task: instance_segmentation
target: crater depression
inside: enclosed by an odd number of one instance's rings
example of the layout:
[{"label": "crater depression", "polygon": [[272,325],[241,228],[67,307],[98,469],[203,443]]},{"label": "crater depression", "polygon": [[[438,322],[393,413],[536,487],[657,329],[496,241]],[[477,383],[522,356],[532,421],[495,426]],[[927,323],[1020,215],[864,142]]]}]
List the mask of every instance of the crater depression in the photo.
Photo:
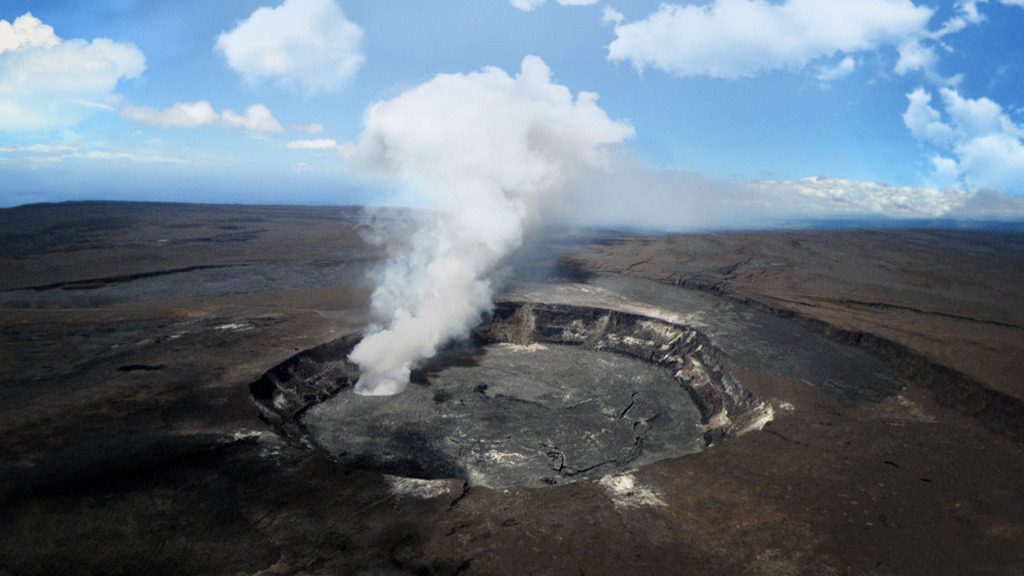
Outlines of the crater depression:
[{"label": "crater depression", "polygon": [[656,461],[701,451],[715,441],[763,426],[772,416],[771,407],[751,395],[722,365],[720,352],[706,336],[693,327],[628,312],[593,307],[525,302],[499,302],[490,318],[467,341],[448,347],[414,373],[412,385],[402,394],[385,397],[357,395],[352,391],[360,371],[345,358],[360,338],[354,334],[300,353],[267,372],[249,386],[263,419],[288,440],[319,451],[347,466],[414,478],[460,478],[475,486],[501,487],[554,485],[627,471]]}]

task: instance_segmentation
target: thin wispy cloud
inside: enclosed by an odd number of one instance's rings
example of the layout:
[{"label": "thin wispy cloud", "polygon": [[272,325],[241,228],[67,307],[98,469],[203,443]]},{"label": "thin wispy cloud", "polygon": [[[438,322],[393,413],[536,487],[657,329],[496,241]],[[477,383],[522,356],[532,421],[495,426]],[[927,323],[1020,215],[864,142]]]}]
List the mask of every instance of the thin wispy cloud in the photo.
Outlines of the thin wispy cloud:
[{"label": "thin wispy cloud", "polygon": [[286,147],[292,150],[316,150],[320,151],[327,150],[340,151],[339,145],[335,140],[327,138],[321,138],[319,139],[313,139],[295,140],[288,143]]},{"label": "thin wispy cloud", "polygon": [[1017,123],[1001,105],[987,98],[972,99],[963,97],[956,89],[940,88],[941,110],[932,105],[932,93],[922,87],[908,94],[908,106],[903,115],[904,122],[921,144],[933,152],[931,160],[934,170],[932,177],[935,181],[949,185],[959,185],[971,188],[984,188],[1017,190],[1024,189],[1024,124]]},{"label": "thin wispy cloud", "polygon": [[[509,0],[511,5],[523,11],[532,11],[546,3],[546,0]],[[558,4],[565,6],[586,6],[596,4],[599,0],[556,0]]]},{"label": "thin wispy cloud", "polygon": [[208,101],[176,103],[169,107],[161,109],[151,107],[128,104],[121,105],[116,112],[122,117],[139,123],[157,126],[161,128],[189,128],[215,125],[244,130],[254,133],[282,133],[285,129],[274,117],[268,108],[261,104],[251,105],[241,114],[229,109],[218,113]]},{"label": "thin wispy cloud", "polygon": [[854,72],[857,66],[856,60],[852,56],[847,56],[837,63],[833,65],[825,65],[820,67],[817,78],[823,82],[831,82],[847,76]]}]

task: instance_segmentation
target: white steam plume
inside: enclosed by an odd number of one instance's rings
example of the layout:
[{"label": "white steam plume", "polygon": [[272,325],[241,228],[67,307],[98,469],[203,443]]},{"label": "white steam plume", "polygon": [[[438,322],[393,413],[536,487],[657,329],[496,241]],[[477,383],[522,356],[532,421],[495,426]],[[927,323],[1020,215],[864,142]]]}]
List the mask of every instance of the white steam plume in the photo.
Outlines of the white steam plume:
[{"label": "white steam plume", "polygon": [[629,123],[612,121],[597,104],[597,94],[581,92],[574,98],[568,88],[552,82],[550,68],[537,56],[527,56],[515,78],[493,66],[471,74],[443,74],[394,98],[369,107],[365,129],[356,144],[342,148],[349,166],[367,174],[396,181],[437,209],[436,218],[416,231],[409,250],[390,262],[372,298],[373,311],[380,324],[351,352],[350,359],[359,364],[362,373],[355,390],[361,394],[384,395],[401,392],[407,386],[411,369],[419,362],[434,355],[439,346],[468,332],[490,306],[494,288],[492,276],[506,255],[521,245],[525,227],[584,171],[606,166],[606,146],[617,144],[634,135]]}]

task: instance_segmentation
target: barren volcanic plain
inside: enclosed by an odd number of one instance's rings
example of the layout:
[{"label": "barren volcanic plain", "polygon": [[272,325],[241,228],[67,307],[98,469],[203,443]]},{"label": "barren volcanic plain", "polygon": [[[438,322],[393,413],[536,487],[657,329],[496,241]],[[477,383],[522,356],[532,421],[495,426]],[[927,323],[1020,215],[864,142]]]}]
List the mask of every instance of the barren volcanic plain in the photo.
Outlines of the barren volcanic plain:
[{"label": "barren volcanic plain", "polygon": [[[559,465],[523,483],[495,483],[452,466],[427,475],[366,465],[346,453],[346,429],[323,423],[331,400],[287,391],[282,376],[326,346],[356,337],[370,322],[371,271],[387,256],[387,246],[367,243],[370,235],[401,240],[407,214],[344,208],[219,206],[127,203],[72,203],[0,209],[0,576],[70,574],[324,575],[329,574],[867,574],[1024,575],[1024,232],[986,230],[926,229],[819,230],[637,236],[607,232],[576,236],[552,233],[516,271],[497,304],[515,330],[516,309],[555,318],[530,335],[505,338],[474,362],[492,381],[474,386],[471,365],[428,369],[411,385],[425,415],[462,401],[458,418],[473,419],[472,402],[487,403],[488,419],[502,422],[501,404],[522,404],[515,389],[557,371],[567,410],[604,401],[593,420],[611,414],[608,431],[628,423],[636,445],[581,477],[564,452],[549,448],[543,421],[530,434]],[[571,368],[614,339],[601,355],[632,348],[652,329],[698,343],[684,367],[709,373],[685,378],[698,409],[691,449],[662,458],[643,458],[666,412],[639,392],[587,396],[587,379],[601,379],[601,367]],[[397,450],[404,440],[370,420],[359,450]],[[736,402],[699,392],[711,380],[743,389]],[[308,434],[317,423],[339,448],[333,453]],[[542,364],[525,355],[559,347],[574,346]],[[531,447],[521,453],[485,453],[513,466]],[[530,398],[529,410],[551,407],[541,394]],[[565,310],[587,310],[589,320],[567,317]],[[572,430],[560,426],[558,442],[571,441]],[[429,448],[447,440],[415,437]],[[519,372],[503,381],[503,364]],[[551,426],[570,422],[555,412]]]}]

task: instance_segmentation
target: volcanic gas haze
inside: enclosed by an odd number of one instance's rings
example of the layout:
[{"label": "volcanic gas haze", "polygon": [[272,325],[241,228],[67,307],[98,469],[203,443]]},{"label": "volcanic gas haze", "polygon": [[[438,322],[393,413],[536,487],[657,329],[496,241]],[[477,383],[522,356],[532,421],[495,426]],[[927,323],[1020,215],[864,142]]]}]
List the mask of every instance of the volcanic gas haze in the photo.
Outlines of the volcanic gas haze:
[{"label": "volcanic gas haze", "polygon": [[471,74],[443,74],[391,100],[374,103],[368,110],[365,129],[356,142],[342,150],[350,169],[397,183],[434,209],[432,217],[415,233],[408,250],[393,257],[383,271],[371,301],[376,323],[349,356],[362,370],[355,391],[371,396],[399,393],[408,385],[410,371],[417,363],[434,355],[439,346],[468,332],[491,305],[498,270],[505,256],[522,244],[524,231],[586,171],[607,168],[607,147],[618,144],[634,134],[628,122],[612,121],[597,104],[597,94],[581,91],[575,98],[567,87],[552,82],[551,71],[539,57],[526,56],[516,77],[492,66]]}]

